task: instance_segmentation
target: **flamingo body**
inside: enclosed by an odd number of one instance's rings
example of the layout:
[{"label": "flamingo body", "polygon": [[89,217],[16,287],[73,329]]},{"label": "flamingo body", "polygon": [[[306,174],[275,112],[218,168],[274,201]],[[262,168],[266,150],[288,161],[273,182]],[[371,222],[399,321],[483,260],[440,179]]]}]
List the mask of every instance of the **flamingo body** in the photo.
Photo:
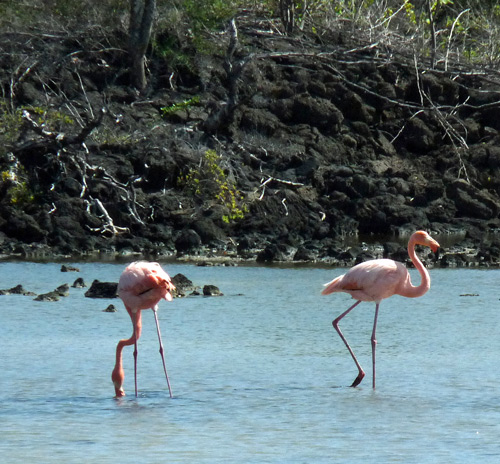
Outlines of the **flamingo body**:
[{"label": "flamingo body", "polygon": [[399,295],[411,298],[422,296],[430,289],[431,277],[414,251],[417,244],[430,247],[435,253],[440,245],[424,231],[416,231],[410,238],[408,246],[408,253],[413,263],[421,276],[421,284],[417,287],[412,284],[409,272],[403,264],[389,259],[377,259],[358,264],[352,268],[345,274],[338,277],[325,285],[322,294],[326,295],[336,292],[344,292],[349,294],[357,301],[349,308],[332,322],[334,327],[347,347],[358,369],[359,373],[351,386],[357,386],[362,380],[365,374],[338,325],[341,319],[345,316],[361,302],[376,302],[376,307],[372,338],[373,388],[375,388],[375,352],[377,341],[375,337],[379,306],[382,300],[393,295]]},{"label": "flamingo body", "polygon": [[172,296],[170,292],[174,287],[169,276],[161,267],[159,263],[139,261],[131,264],[124,270],[120,278],[118,286],[118,294],[128,309],[134,313],[140,310],[149,309],[157,305],[162,298],[172,302]]},{"label": "flamingo body", "polygon": [[324,295],[330,294],[336,292],[344,292],[348,293],[356,300],[367,302],[378,302],[395,294],[397,294],[402,282],[406,282],[409,278],[409,273],[403,264],[389,259],[378,259],[361,263],[353,267],[345,274],[328,283],[322,293]]},{"label": "flamingo body", "polygon": [[116,362],[111,376],[115,389],[116,397],[126,396],[123,389],[124,373],[122,359],[122,351],[125,346],[134,344],[134,365],[135,393],[137,397],[137,342],[141,336],[142,326],[141,310],[152,309],[154,314],[160,346],[160,352],[170,394],[172,396],[169,380],[164,360],[163,347],[157,314],[158,304],[161,299],[172,300],[171,291],[175,289],[168,274],[164,271],[158,263],[142,261],[138,261],[128,265],[121,275],[118,286],[118,294],[131,318],[133,326],[133,335],[128,339],[119,340],[116,351]]}]

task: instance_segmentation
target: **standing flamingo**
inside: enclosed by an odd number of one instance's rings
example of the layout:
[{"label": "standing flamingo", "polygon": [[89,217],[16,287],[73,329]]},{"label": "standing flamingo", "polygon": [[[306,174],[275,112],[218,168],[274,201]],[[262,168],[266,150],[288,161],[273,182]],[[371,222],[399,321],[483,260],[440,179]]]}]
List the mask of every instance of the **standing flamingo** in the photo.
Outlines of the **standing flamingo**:
[{"label": "standing flamingo", "polygon": [[163,347],[157,314],[158,303],[162,298],[172,301],[171,291],[175,289],[168,274],[164,271],[158,263],[152,262],[138,261],[128,265],[121,275],[118,286],[118,295],[122,300],[131,318],[133,326],[133,333],[130,338],[119,341],[116,350],[116,363],[111,376],[115,389],[116,397],[122,397],[126,395],[123,389],[124,373],[122,362],[122,351],[125,346],[134,344],[134,360],[135,394],[137,398],[137,342],[141,335],[142,326],[141,311],[145,309],[152,309],[154,314],[160,346],[160,351],[170,396],[172,398],[172,393],[164,359]]},{"label": "standing flamingo", "polygon": [[371,339],[372,349],[373,377],[373,388],[375,388],[375,354],[377,341],[375,337],[380,301],[395,294],[411,298],[419,297],[425,294],[430,288],[430,276],[415,252],[415,245],[429,246],[435,253],[440,245],[424,231],[416,231],[410,238],[408,245],[408,253],[412,262],[421,276],[421,284],[417,287],[412,285],[410,276],[406,268],[402,263],[387,259],[377,259],[361,263],[350,269],[347,273],[336,278],[326,285],[321,294],[325,295],[336,292],[347,292],[357,301],[350,308],[335,319],[332,323],[349,351],[358,369],[359,373],[351,386],[355,387],[360,384],[365,374],[354,353],[340,329],[338,325],[341,319],[345,316],[362,301],[376,303],[374,323]]}]

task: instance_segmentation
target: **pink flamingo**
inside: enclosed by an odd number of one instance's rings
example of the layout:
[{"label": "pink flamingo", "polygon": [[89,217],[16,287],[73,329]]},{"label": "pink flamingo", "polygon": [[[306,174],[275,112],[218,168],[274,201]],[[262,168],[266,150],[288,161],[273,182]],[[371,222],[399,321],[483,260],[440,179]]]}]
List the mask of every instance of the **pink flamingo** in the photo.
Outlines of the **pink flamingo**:
[{"label": "pink flamingo", "polygon": [[175,289],[168,274],[164,271],[158,263],[152,262],[138,261],[128,265],[121,275],[118,286],[118,295],[122,300],[131,318],[133,326],[133,333],[130,338],[119,341],[116,350],[116,363],[111,376],[115,389],[116,397],[122,397],[126,395],[123,389],[124,373],[122,362],[122,351],[125,346],[134,344],[134,360],[135,394],[137,398],[137,342],[141,335],[142,326],[141,311],[145,309],[152,309],[154,314],[160,346],[160,351],[170,396],[172,398],[172,392],[166,368],[163,351],[163,347],[157,314],[158,303],[162,298],[172,301],[171,291]]},{"label": "pink flamingo", "polygon": [[409,273],[403,264],[389,259],[377,259],[361,263],[350,269],[347,273],[336,278],[325,285],[321,294],[325,295],[336,292],[347,292],[357,301],[350,308],[335,319],[332,323],[349,351],[358,369],[359,373],[351,386],[355,387],[360,384],[365,374],[354,353],[338,326],[340,320],[344,317],[362,301],[376,303],[374,323],[371,339],[372,349],[373,379],[373,388],[375,388],[375,354],[377,341],[375,337],[380,301],[395,294],[411,298],[419,297],[425,294],[430,288],[430,276],[415,252],[415,245],[429,246],[435,253],[440,245],[424,231],[416,231],[410,238],[408,245],[408,253],[412,262],[421,276],[421,284],[417,287],[412,285]]}]

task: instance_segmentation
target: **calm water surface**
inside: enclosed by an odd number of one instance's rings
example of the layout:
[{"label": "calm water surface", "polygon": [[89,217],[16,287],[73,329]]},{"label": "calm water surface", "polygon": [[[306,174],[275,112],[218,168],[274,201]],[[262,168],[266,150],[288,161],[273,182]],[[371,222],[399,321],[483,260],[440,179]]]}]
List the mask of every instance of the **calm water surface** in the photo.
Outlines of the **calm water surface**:
[{"label": "calm water surface", "polygon": [[[345,271],[337,269],[288,269],[249,267],[226,268],[167,265],[169,274],[183,273],[197,284],[216,284],[226,295],[220,298],[191,297],[160,303],[159,315],[174,395],[170,400],[162,370],[152,311],[144,312],[142,337],[139,344],[139,398],[134,397],[132,347],[124,351],[126,397],[116,401],[110,378],[117,340],[132,335],[130,318],[118,300],[96,300],[84,298],[84,290],[71,288],[70,296],[54,303],[38,302],[21,295],[0,296],[1,325],[0,390],[0,457],[4,463],[164,463],[497,463],[500,456],[500,331],[499,270],[432,270],[432,289],[423,297],[411,300],[396,296],[382,303],[377,334],[377,390],[371,388],[371,352],[370,339],[374,310],[373,304],[363,303],[340,323],[367,374],[359,388],[348,388],[358,373],[347,351],[331,325],[332,319],[352,303],[348,295],[320,296],[322,284]],[[61,264],[0,263],[0,289],[20,284],[39,294],[82,276],[89,285],[92,280],[117,281],[124,265],[93,263],[71,263],[81,269],[81,273],[60,273]],[[118,313],[101,312],[111,302],[119,308]]]}]

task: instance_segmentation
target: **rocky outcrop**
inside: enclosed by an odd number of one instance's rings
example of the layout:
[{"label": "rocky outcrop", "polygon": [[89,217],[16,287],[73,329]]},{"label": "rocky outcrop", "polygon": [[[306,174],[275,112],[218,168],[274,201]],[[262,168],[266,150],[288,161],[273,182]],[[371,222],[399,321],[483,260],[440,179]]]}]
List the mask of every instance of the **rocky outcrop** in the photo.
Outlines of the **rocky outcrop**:
[{"label": "rocky outcrop", "polygon": [[[0,252],[5,256],[73,255],[132,254],[154,259],[202,257],[267,262],[317,261],[346,265],[381,254],[386,243],[404,244],[407,234],[416,229],[427,229],[435,235],[454,235],[464,260],[441,251],[436,265],[499,265],[494,249],[500,224],[500,163],[497,78],[452,69],[415,71],[414,61],[395,60],[378,49],[361,50],[301,38],[300,52],[295,49],[296,39],[261,36],[249,26],[241,33],[237,58],[247,60],[237,80],[235,105],[226,106],[234,91],[220,56],[207,56],[196,70],[174,72],[178,81],[166,89],[153,74],[147,96],[138,96],[117,82],[106,79],[90,55],[80,54],[85,96],[66,58],[75,47],[71,40],[54,43],[48,38],[39,41],[53,57],[37,74],[27,73],[16,95],[15,106],[42,105],[61,107],[70,97],[74,108],[93,108],[94,120],[82,111],[81,125],[66,124],[66,138],[50,139],[35,131],[27,120],[22,137],[9,147],[13,157],[2,161],[3,172],[10,172],[21,164],[26,196],[13,189],[14,180],[5,175],[0,202]],[[73,92],[48,95],[38,81],[63,82]],[[121,64],[111,50],[100,57],[109,63],[109,76],[119,74]],[[208,150],[217,153],[216,161],[203,161]],[[104,100],[108,102],[105,115],[97,116]],[[85,148],[80,140],[91,127],[93,136],[85,138]],[[159,69],[153,55],[151,70]],[[216,119],[225,107],[224,118]]]},{"label": "rocky outcrop", "polygon": [[0,290],[0,295],[11,295],[13,294],[27,296],[36,296],[36,294],[34,293],[24,289],[23,285],[19,284],[14,287],[7,289]]},{"label": "rocky outcrop", "polygon": [[[35,293],[25,290],[23,286],[20,284],[9,289],[0,290],[0,296],[5,295],[14,295],[33,296],[35,301],[50,302],[60,301],[61,297],[70,297],[69,284],[62,284],[52,291],[38,295]],[[118,297],[117,291],[118,283],[110,282],[102,282],[95,279],[89,289],[85,294],[85,297],[92,298],[107,298],[112,299]],[[171,280],[177,288],[171,293],[175,297],[185,297],[188,293],[193,296],[199,296],[198,287],[194,285],[192,281],[184,275],[179,273],[174,276]],[[222,296],[223,294],[217,286],[210,284],[203,286],[203,296]],[[74,288],[84,288],[83,279],[79,277],[72,286]],[[117,312],[117,308],[111,303],[103,312]]]},{"label": "rocky outcrop", "polygon": [[48,293],[40,294],[34,298],[35,301],[52,302],[59,301],[61,297],[65,297],[69,296],[69,284],[63,284],[58,287],[54,290]]}]

